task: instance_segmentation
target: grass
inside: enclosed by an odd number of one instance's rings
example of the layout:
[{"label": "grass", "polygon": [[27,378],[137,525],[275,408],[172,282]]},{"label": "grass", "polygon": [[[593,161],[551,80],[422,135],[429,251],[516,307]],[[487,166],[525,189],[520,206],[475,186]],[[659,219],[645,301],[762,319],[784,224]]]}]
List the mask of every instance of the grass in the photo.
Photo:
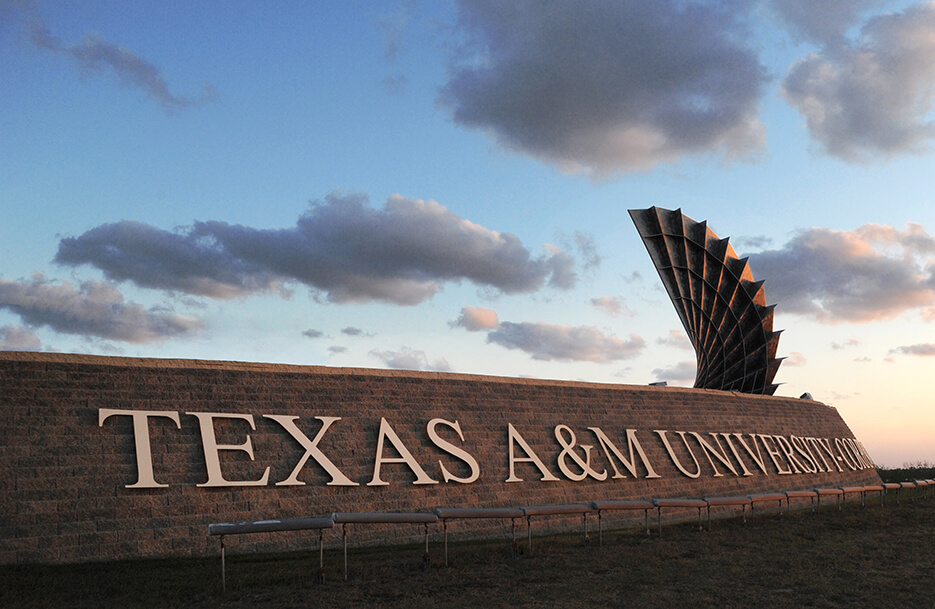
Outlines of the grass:
[{"label": "grass", "polygon": [[482,542],[449,541],[449,567],[444,567],[439,535],[432,535],[433,566],[422,570],[422,546],[349,550],[350,581],[343,581],[341,550],[326,550],[326,581],[317,584],[318,552],[228,556],[228,591],[221,595],[219,558],[132,561],[52,566],[25,565],[0,567],[0,607],[153,607],[232,608],[341,607],[485,607],[683,607],[807,607],[826,608],[935,606],[935,495],[926,499],[888,501],[885,508],[874,498],[862,510],[855,501],[840,511],[826,506],[815,516],[807,508],[782,515],[762,514],[744,524],[737,518],[715,521],[710,531],[700,532],[691,524],[671,525],[649,537],[637,530],[604,532],[603,547],[584,547],[580,535],[533,539],[533,553],[512,558],[508,540]]}]

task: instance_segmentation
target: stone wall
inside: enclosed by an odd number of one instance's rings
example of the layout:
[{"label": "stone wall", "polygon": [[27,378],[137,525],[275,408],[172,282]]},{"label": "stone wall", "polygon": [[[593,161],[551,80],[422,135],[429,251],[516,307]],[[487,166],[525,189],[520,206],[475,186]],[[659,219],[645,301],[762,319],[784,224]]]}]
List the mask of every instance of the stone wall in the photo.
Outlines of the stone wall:
[{"label": "stone wall", "polygon": [[[697,497],[880,483],[867,455],[835,409],[814,401],[693,389],[613,385],[432,373],[237,363],[0,352],[0,563],[78,561],[157,556],[191,556],[217,553],[217,541],[207,537],[208,523],[330,515],[334,511],[431,511],[433,507],[514,506],[660,497]],[[252,535],[230,540],[233,551],[276,550],[309,546],[318,534],[302,532]],[[354,542],[387,543],[417,539],[422,529],[412,526],[355,528]],[[576,518],[544,519],[541,531],[580,527]],[[504,531],[508,523],[473,524],[478,533]],[[340,544],[340,532],[325,533],[329,544]]]}]

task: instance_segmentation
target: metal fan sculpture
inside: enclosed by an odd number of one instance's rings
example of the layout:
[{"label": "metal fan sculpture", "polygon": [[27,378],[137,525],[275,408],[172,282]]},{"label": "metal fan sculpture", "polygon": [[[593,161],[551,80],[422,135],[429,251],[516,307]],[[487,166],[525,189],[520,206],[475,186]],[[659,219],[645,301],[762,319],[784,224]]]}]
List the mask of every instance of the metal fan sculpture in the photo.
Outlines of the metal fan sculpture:
[{"label": "metal fan sculpture", "polygon": [[772,331],[774,305],[766,306],[762,281],[755,281],[745,258],[739,259],[727,239],[721,239],[703,222],[697,222],[683,215],[680,209],[674,211],[653,207],[642,210],[628,210],[635,224],[696,352],[697,368],[694,387],[772,395],[777,387],[773,380],[781,362],[776,356],[780,331]]}]

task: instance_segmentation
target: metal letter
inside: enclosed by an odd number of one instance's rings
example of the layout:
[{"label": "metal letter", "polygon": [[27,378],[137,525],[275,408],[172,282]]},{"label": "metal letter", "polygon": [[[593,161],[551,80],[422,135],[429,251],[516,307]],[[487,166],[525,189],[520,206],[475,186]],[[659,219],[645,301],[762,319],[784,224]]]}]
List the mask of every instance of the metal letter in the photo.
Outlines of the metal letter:
[{"label": "metal letter", "polygon": [[803,466],[799,469],[801,465],[792,453],[792,447],[788,440],[784,437],[779,435],[774,435],[773,437],[785,456],[795,474],[800,474],[802,471],[808,469]]},{"label": "metal letter", "polygon": [[607,460],[615,472],[614,479],[627,477],[620,473],[611,457],[612,453],[626,467],[633,477],[638,477],[634,453],[635,449],[647,471],[646,479],[662,477],[654,471],[636,436],[636,429],[627,429],[627,445],[629,453],[629,461],[625,458],[615,445],[611,442],[600,428],[596,427],[587,428],[595,434],[605,454]]},{"label": "metal letter", "polygon": [[[730,434],[721,432],[720,435],[724,438],[734,457],[741,467],[743,472],[743,477],[755,475],[748,470],[743,460],[741,459],[739,454],[732,442],[730,436]],[[720,443],[715,433],[709,434],[714,437],[720,448]]]},{"label": "metal letter", "polygon": [[[585,457],[581,458],[572,450],[576,443],[576,437],[573,431],[567,425],[559,425],[555,427],[554,433],[556,440],[560,443],[563,448],[558,458],[558,462],[559,468],[566,477],[574,481],[579,481],[589,476],[601,481],[605,480],[607,476],[606,468],[600,472],[598,472],[590,467],[591,449],[592,445],[579,445],[585,451]],[[571,471],[565,460],[568,455],[582,469],[581,473],[577,474]],[[565,433],[570,434],[566,440]]]},{"label": "metal letter", "polygon": [[809,467],[803,467],[807,473],[815,473],[821,470],[820,469],[817,462],[811,454],[806,444],[802,438],[792,435],[789,440],[794,449],[808,462],[803,464],[803,466],[807,465]]},{"label": "metal letter", "polygon": [[216,439],[214,425],[214,418],[241,419],[247,421],[252,429],[256,429],[252,414],[225,413],[187,412],[185,413],[196,417],[199,421],[208,478],[206,483],[195,485],[199,487],[228,487],[251,486],[266,486],[271,467],[267,467],[261,479],[249,481],[229,481],[224,479],[220,466],[219,451],[224,450],[237,450],[246,452],[252,462],[254,458],[251,436],[248,434],[244,443],[239,445],[218,445]]},{"label": "metal letter", "polygon": [[[539,470],[542,474],[541,481],[559,481],[559,479],[550,472],[513,426],[510,422],[508,424],[509,458],[509,463],[510,477],[504,482],[520,482],[523,480],[516,476],[514,467],[516,462],[524,462],[533,463]],[[527,457],[515,457],[514,443],[519,443],[520,447],[525,451]]]},{"label": "metal letter", "polygon": [[180,430],[180,420],[178,412],[170,411],[151,411],[143,410],[137,411],[110,409],[99,409],[99,427],[103,426],[104,421],[111,416],[120,415],[132,416],[133,423],[138,479],[134,484],[126,485],[126,488],[164,488],[170,485],[157,483],[154,478],[148,421],[148,417],[163,417],[171,419]]},{"label": "metal letter", "polygon": [[834,441],[836,449],[847,467],[849,467],[852,471],[859,469],[856,463],[854,463],[850,454],[841,438],[835,438]]},{"label": "metal letter", "polygon": [[854,438],[849,438],[844,440],[847,445],[848,446],[860,465],[859,469],[864,469],[873,468],[874,464],[858,441]]},{"label": "metal letter", "polygon": [[460,427],[458,421],[452,422],[440,418],[436,418],[429,421],[427,425],[427,432],[430,439],[437,447],[467,463],[471,470],[471,475],[466,478],[456,477],[449,472],[440,460],[439,463],[443,476],[444,481],[447,483],[451,481],[466,484],[472,483],[477,480],[480,474],[479,466],[476,460],[468,453],[462,449],[453,445],[440,437],[435,429],[438,424],[443,424],[448,426],[455,430],[462,442],[465,440]]},{"label": "metal letter", "polygon": [[776,457],[782,458],[781,453],[774,447],[771,448],[767,441],[768,440],[775,441],[771,435],[757,434],[768,454],[772,460],[777,470],[777,473],[781,475],[792,474],[792,469],[783,469]]},{"label": "metal letter", "polygon": [[862,444],[862,443],[855,438],[851,440],[855,448],[861,456],[866,465],[867,468],[875,468],[876,466],[872,458],[866,448]]},{"label": "metal letter", "polygon": [[[843,460],[840,456],[836,457],[832,449],[831,444],[829,439],[825,438],[816,438],[818,444],[828,455],[831,459],[834,464],[837,468],[839,472],[843,472],[839,462]],[[829,471],[831,471],[829,467]]]},{"label": "metal letter", "polygon": [[[419,485],[424,484],[438,484],[438,480],[431,479],[416,461],[409,450],[403,444],[385,418],[381,418],[381,422],[376,452],[373,479],[366,486],[382,486],[390,484],[380,479],[381,463],[405,463],[417,477],[413,484]],[[390,442],[401,456],[397,458],[383,457],[384,438],[388,438]]]},{"label": "metal letter", "polygon": [[723,466],[730,470],[736,476],[738,475],[736,470],[733,466],[717,439],[716,434],[712,433],[712,437],[718,442],[718,448],[722,451],[719,452],[696,432],[689,432],[699,443],[714,472],[713,477],[722,477],[723,475],[717,469],[711,457],[712,454],[721,462]]},{"label": "metal letter", "polygon": [[667,430],[654,430],[661,438],[666,448],[671,459],[678,469],[686,476],[690,478],[699,478],[701,471],[700,465],[688,444],[685,436],[685,432],[677,431],[675,433],[679,434],[684,444],[696,467],[696,471],[694,474],[685,469],[672,448],[666,435]]},{"label": "metal letter", "polygon": [[305,485],[305,482],[298,480],[298,475],[310,456],[332,477],[331,481],[326,485],[343,486],[358,486],[359,484],[350,480],[328,458],[317,446],[332,423],[342,419],[338,417],[315,416],[323,425],[314,439],[310,442],[307,437],[297,426],[294,421],[300,417],[285,415],[262,415],[266,418],[272,419],[281,425],[306,451],[287,480],[276,482],[276,486],[299,485]]},{"label": "metal letter", "polygon": [[749,434],[756,452],[755,454],[748,444],[744,440],[741,433],[735,432],[733,434],[747,453],[765,475],[769,475],[757,441],[757,435],[753,433]]}]

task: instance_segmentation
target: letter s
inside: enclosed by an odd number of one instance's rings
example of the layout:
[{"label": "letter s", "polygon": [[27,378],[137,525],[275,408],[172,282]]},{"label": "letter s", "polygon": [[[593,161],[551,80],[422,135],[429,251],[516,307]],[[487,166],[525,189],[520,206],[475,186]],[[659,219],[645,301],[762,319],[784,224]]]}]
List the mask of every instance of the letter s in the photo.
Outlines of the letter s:
[{"label": "letter s", "polygon": [[466,478],[462,478],[452,475],[445,467],[443,463],[439,461],[443,478],[446,483],[453,481],[465,484],[471,483],[477,480],[480,474],[480,469],[478,463],[469,453],[441,438],[436,430],[437,424],[443,424],[448,426],[455,430],[460,439],[464,442],[464,437],[458,422],[451,422],[440,418],[436,418],[429,421],[427,425],[427,433],[431,441],[439,448],[465,462],[471,468],[471,475]]}]

